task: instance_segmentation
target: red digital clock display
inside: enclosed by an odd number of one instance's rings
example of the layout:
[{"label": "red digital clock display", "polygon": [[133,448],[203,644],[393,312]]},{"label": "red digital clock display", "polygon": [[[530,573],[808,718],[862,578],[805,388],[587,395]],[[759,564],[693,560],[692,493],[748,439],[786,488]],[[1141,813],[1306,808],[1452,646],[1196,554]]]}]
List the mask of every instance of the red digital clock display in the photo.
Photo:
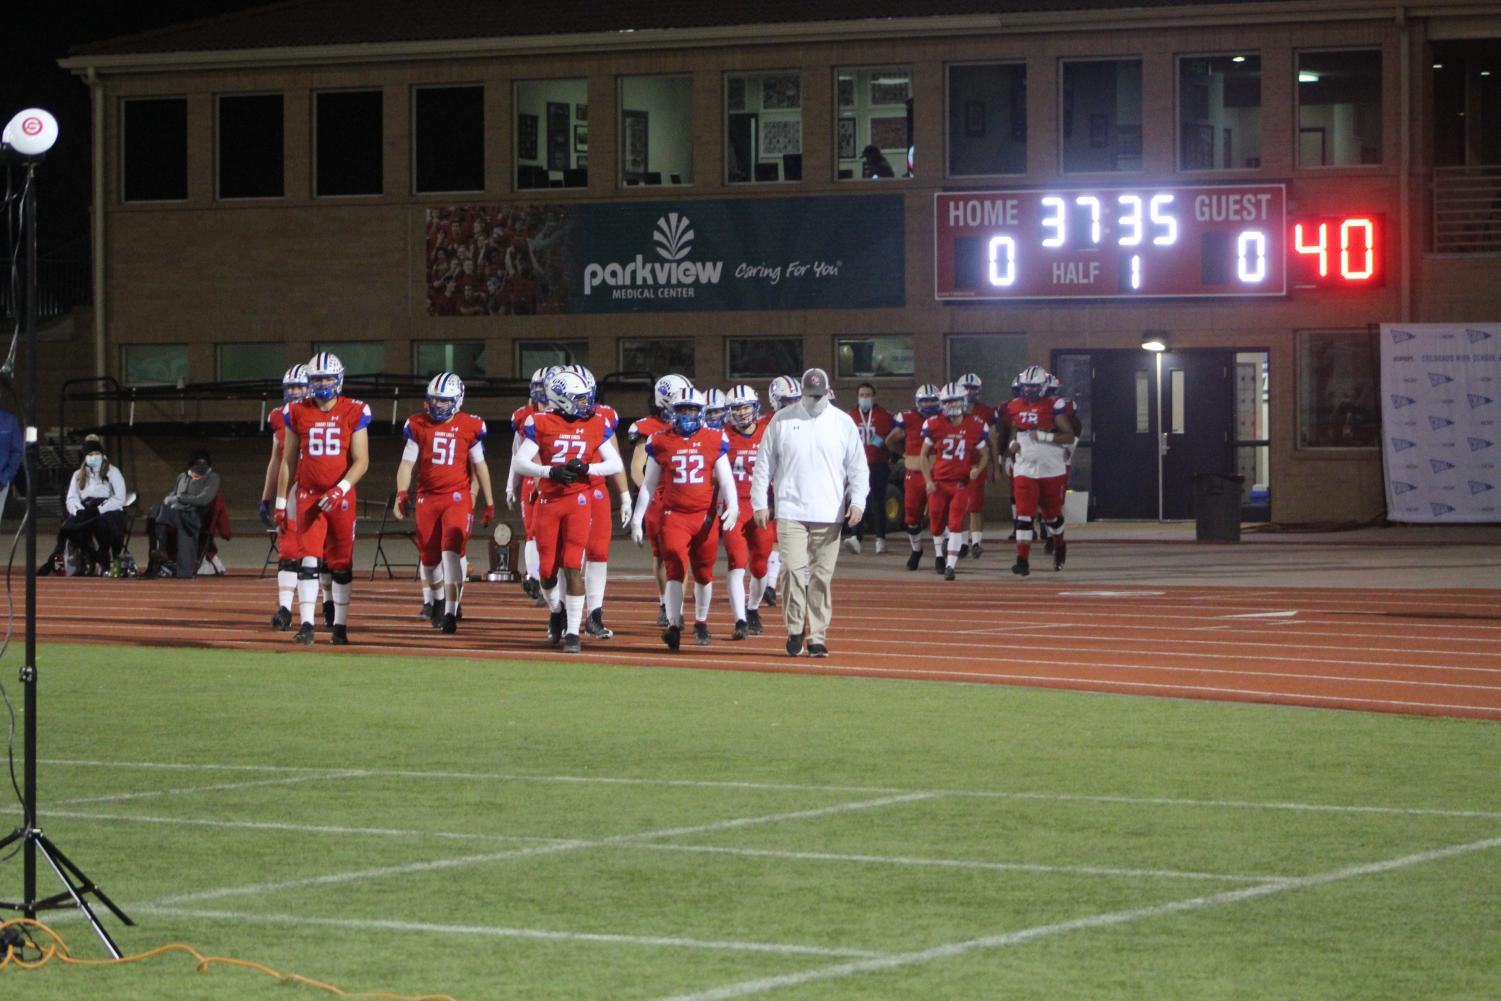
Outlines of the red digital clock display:
[{"label": "red digital clock display", "polygon": [[1385,223],[1384,217],[1377,214],[1295,218],[1290,224],[1289,247],[1289,284],[1295,288],[1320,287],[1376,287],[1384,284],[1383,254]]}]

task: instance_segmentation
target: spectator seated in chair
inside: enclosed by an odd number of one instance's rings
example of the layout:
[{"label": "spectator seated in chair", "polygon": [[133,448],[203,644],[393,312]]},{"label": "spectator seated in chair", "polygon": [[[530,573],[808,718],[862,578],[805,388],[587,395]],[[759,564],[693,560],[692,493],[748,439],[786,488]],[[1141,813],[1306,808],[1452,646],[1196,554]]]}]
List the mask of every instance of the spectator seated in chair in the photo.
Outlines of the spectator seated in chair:
[{"label": "spectator seated in chair", "polygon": [[68,516],[60,528],[58,540],[52,553],[37,570],[39,575],[54,573],[54,562],[70,544],[79,555],[78,574],[88,576],[106,574],[123,548],[127,527],[124,509],[129,501],[123,476],[118,468],[110,463],[104,452],[102,440],[95,434],[85,437],[81,467],[70,479],[65,504]]},{"label": "spectator seated in chair", "polygon": [[148,513],[147,532],[153,550],[149,572],[154,576],[163,562],[174,562],[178,579],[192,579],[196,574],[200,560],[200,539],[205,529],[211,527],[214,506],[219,494],[220,478],[212,468],[209,453],[201,449],[193,453],[186,468],[178,477],[172,492]]}]

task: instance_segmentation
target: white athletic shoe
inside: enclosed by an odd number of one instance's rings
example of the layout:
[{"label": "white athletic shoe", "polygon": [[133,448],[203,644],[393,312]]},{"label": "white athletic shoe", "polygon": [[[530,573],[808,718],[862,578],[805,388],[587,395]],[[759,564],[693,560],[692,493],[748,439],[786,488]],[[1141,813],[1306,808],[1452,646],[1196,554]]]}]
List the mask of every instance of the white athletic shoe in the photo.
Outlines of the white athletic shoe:
[{"label": "white athletic shoe", "polygon": [[886,541],[882,538],[878,537],[875,541],[874,546],[874,550],[876,554],[882,554],[886,552]]},{"label": "white athletic shoe", "polygon": [[851,535],[844,540],[844,544],[852,553],[857,555],[861,553],[862,549],[860,541],[857,537]]}]

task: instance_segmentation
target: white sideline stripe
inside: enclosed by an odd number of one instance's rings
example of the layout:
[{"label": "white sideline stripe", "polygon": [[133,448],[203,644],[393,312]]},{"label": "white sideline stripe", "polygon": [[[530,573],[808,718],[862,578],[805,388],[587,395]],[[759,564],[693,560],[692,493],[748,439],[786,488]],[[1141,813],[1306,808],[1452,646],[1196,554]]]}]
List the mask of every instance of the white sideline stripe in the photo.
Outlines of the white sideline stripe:
[{"label": "white sideline stripe", "polygon": [[112,794],[59,800],[45,805],[49,806],[70,806],[184,795],[214,791],[223,791],[345,778],[368,777],[373,773],[361,770],[324,770],[318,773],[284,778],[183,787]]},{"label": "white sideline stripe", "polygon": [[[1268,810],[1490,819],[1501,819],[1501,811],[1368,805],[1322,804],[1281,801],[1208,800],[1204,799],[945,788],[921,790],[894,787],[720,780],[441,771],[364,769],[369,776],[448,780],[657,786],[699,788],[863,794],[923,793],[936,796],[1072,802],[1091,802],[1108,804]],[[42,765],[136,769],[299,772],[324,771],[303,766],[86,760],[82,759],[38,759]]]},{"label": "white sideline stripe", "polygon": [[[613,847],[631,850],[710,854],[803,861],[825,861],[915,867],[931,867],[991,871],[1115,877],[1135,877],[1260,883],[1281,880],[1283,876],[1227,874],[1155,869],[994,862],[975,860],[741,848],[724,846],[642,843],[625,843]],[[48,811],[48,817],[116,822],[321,834],[497,842],[523,841],[575,847],[589,846],[587,840],[513,835],[284,823]]]},{"label": "white sideline stripe", "polygon": [[832,815],[937,798],[937,793],[909,793],[804,810],[723,820],[702,824],[556,844],[548,844],[506,851],[341,872],[282,881],[219,888],[161,899],[152,903],[162,906],[235,896],[250,896],[288,889],[331,885],[350,881],[441,870],[524,857],[528,857],[686,835],[715,832],[773,823]]},{"label": "white sideline stripe", "polygon": [[194,919],[395,931],[608,944],[850,958],[880,958],[890,954],[875,951],[785,944],[600,933],[569,932],[522,928],[460,925],[369,919],[345,919],[283,914],[187,909],[147,905],[131,907],[132,912]]},{"label": "white sideline stripe", "polygon": [[1077,931],[1125,924],[1141,920],[1195,911],[1251,900],[1288,891],[1312,887],[1501,847],[1501,838],[1492,838],[1411,855],[1179,901],[1106,913],[933,947],[928,949],[851,962],[804,971],[744,981],[694,993],[674,996],[661,1001],[721,1001],[860,974],[893,969],[961,956],[976,951],[1006,947]]}]

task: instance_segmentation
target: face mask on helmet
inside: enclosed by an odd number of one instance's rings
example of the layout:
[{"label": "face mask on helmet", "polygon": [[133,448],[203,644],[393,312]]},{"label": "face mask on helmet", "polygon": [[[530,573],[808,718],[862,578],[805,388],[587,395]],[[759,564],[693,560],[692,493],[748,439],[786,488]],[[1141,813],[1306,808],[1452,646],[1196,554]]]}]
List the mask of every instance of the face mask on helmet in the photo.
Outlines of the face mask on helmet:
[{"label": "face mask on helmet", "polygon": [[1045,384],[1040,382],[1023,382],[1021,385],[1021,394],[1023,398],[1030,401],[1040,399],[1042,396]]},{"label": "face mask on helmet", "polygon": [[734,426],[739,430],[747,432],[754,427],[759,415],[759,405],[753,402],[733,406],[730,410],[730,419]]},{"label": "face mask on helmet", "polygon": [[431,419],[438,422],[445,422],[451,419],[458,410],[457,400],[447,397],[428,395],[425,402],[426,412]]},{"label": "face mask on helmet", "polygon": [[283,387],[284,402],[293,404],[301,402],[308,395],[308,385],[305,383],[287,383]]},{"label": "face mask on helmet", "polygon": [[952,398],[947,400],[942,401],[942,410],[945,416],[955,419],[963,417],[966,411],[967,405],[967,398]]},{"label": "face mask on helmet", "polygon": [[713,429],[722,429],[724,425],[727,414],[727,408],[720,408],[708,409],[706,408],[703,413],[704,424]]},{"label": "face mask on helmet", "polygon": [[925,417],[931,417],[939,415],[942,411],[941,403],[937,397],[922,397],[917,399],[917,408],[919,413]]},{"label": "face mask on helmet", "polygon": [[697,405],[681,404],[673,408],[673,425],[678,432],[686,436],[697,432],[704,424],[704,413],[703,408]]},{"label": "face mask on helmet", "polygon": [[314,376],[309,379],[309,390],[315,399],[327,401],[335,398],[339,395],[341,380],[335,376]]}]

